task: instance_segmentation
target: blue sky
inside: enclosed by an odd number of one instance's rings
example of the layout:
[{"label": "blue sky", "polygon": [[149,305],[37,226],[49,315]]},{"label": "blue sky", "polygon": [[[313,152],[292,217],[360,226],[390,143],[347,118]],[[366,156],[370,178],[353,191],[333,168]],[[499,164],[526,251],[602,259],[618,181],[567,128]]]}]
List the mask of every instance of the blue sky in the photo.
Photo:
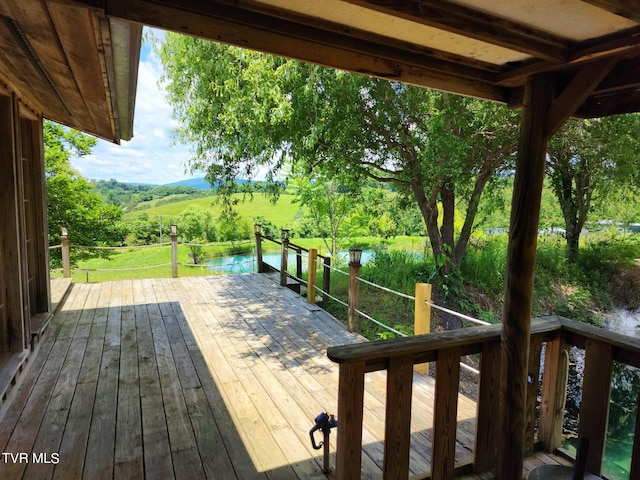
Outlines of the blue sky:
[{"label": "blue sky", "polygon": [[[200,172],[193,176],[185,173],[185,165],[190,155],[188,147],[174,142],[170,131],[178,124],[171,117],[172,110],[165,98],[165,93],[158,87],[158,81],[162,68],[159,60],[148,44],[143,43],[140,60],[134,122],[134,136],[130,142],[123,141],[120,146],[99,139],[91,155],[81,158],[73,158],[72,163],[87,179],[115,179],[122,182],[165,184],[188,178],[205,176]],[[163,31],[153,31],[156,37],[163,37]]]}]

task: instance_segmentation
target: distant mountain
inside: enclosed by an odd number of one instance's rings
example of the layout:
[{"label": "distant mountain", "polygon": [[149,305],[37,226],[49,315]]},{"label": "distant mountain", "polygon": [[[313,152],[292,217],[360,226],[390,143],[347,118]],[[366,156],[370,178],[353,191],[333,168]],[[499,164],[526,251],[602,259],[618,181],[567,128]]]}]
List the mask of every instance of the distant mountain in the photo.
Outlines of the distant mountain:
[{"label": "distant mountain", "polygon": [[211,190],[211,185],[203,178],[191,178],[193,179],[188,179],[163,185],[169,187],[183,186],[187,186],[203,190]]}]

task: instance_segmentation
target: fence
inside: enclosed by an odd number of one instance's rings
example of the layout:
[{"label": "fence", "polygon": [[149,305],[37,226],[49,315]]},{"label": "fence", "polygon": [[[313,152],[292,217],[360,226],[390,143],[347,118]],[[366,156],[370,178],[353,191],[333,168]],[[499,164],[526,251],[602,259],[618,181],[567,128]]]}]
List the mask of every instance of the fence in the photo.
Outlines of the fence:
[{"label": "fence", "polygon": [[[299,285],[306,286],[308,303],[316,303],[316,290],[323,295],[321,305],[325,308],[327,298],[347,308],[347,326],[349,331],[358,332],[361,317],[401,337],[407,337],[408,335],[378,320],[360,309],[360,284],[363,283],[391,294],[414,302],[414,335],[428,334],[431,330],[431,307],[461,318],[475,325],[491,325],[490,323],[468,316],[433,303],[431,296],[432,286],[426,283],[417,283],[415,287],[415,295],[411,296],[371,282],[360,276],[362,250],[355,248],[349,250],[349,271],[345,272],[331,265],[331,257],[319,255],[316,249],[307,249],[289,242],[289,230],[281,230],[281,241],[262,235],[261,225],[255,225],[256,249],[258,272],[262,273],[270,271],[280,273],[280,284],[292,288],[300,293]],[[348,297],[346,302],[329,293],[331,271],[349,277]],[[279,269],[262,261],[262,241],[269,241],[281,246],[281,255]],[[295,275],[288,272],[289,250],[294,251],[296,258]],[[308,259],[308,277],[306,281],[302,278],[302,252],[306,252]],[[319,288],[316,283],[316,276],[318,264],[323,266],[323,288]],[[460,367],[477,375],[480,371],[462,362]],[[416,365],[415,370],[420,373],[428,373],[428,364]],[[293,279],[296,283],[292,284],[288,281]]]},{"label": "fence", "polygon": [[[152,265],[134,266],[128,266],[124,268],[83,268],[78,269],[86,273],[88,282],[89,272],[109,272],[143,270],[149,269],[170,268],[172,277],[178,277],[178,267],[181,265],[190,268],[211,268],[210,264],[197,264],[179,263],[178,256],[177,225],[171,225],[170,242],[147,245],[125,246],[88,246],[71,244],[69,238],[69,233],[66,228],[62,228],[61,241],[60,245],[53,245],[48,248],[51,250],[61,249],[62,267],[63,277],[68,278],[72,276],[71,255],[71,249],[93,250],[126,251],[159,247],[171,246],[171,254],[169,262],[161,263]],[[253,244],[251,240],[236,242],[226,244],[222,243],[213,243],[201,244],[185,242],[180,243],[180,245],[191,247],[221,247],[232,246],[237,247],[242,245]],[[238,265],[238,261],[232,264],[216,265],[216,267],[223,267],[229,265]],[[254,259],[249,261],[254,264]],[[234,254],[228,254],[230,257]]]}]

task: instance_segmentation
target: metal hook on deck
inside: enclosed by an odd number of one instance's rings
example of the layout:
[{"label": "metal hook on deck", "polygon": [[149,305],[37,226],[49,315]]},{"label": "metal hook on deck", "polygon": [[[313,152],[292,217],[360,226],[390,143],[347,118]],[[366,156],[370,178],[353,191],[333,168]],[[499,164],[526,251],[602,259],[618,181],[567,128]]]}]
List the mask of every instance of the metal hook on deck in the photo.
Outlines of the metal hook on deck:
[{"label": "metal hook on deck", "polygon": [[[317,450],[321,449],[324,445],[324,464],[323,473],[329,473],[329,437],[331,429],[337,427],[337,420],[334,415],[324,412],[315,417],[315,425],[309,432],[313,448]],[[314,434],[316,430],[321,430],[323,433],[323,441],[316,445]]]}]

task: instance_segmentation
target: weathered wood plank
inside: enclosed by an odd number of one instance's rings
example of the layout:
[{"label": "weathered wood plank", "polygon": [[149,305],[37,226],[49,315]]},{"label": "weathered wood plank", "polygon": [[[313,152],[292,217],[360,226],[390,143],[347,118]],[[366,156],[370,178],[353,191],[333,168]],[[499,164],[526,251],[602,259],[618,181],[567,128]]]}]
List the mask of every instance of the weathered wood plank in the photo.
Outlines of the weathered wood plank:
[{"label": "weathered wood plank", "polygon": [[590,443],[586,470],[599,476],[604,452],[609,409],[613,361],[612,345],[588,339],[586,343],[584,372],[582,402],[580,408],[580,421],[578,433],[579,437],[588,439]]},{"label": "weathered wood plank", "polygon": [[338,417],[341,423],[337,437],[336,480],[346,480],[360,477],[361,473],[363,404],[365,366],[363,362],[340,365],[339,378]]},{"label": "weathered wood plank", "polygon": [[454,474],[456,431],[456,422],[458,401],[458,393],[460,370],[460,351],[458,347],[440,350],[436,365],[436,389],[435,396],[432,459],[432,469],[431,474],[433,479],[452,479]]},{"label": "weathered wood plank", "polygon": [[395,478],[406,478],[409,474],[409,461],[413,374],[413,356],[395,357],[391,360],[387,374],[387,390],[384,450],[384,478],[390,479]]},{"label": "weathered wood plank", "polygon": [[562,437],[562,431],[567,384],[568,352],[563,336],[559,336],[555,339],[546,343],[542,388],[542,396],[540,408],[539,435],[543,450],[550,453],[560,446]]},{"label": "weathered wood plank", "polygon": [[526,457],[531,456],[534,451],[534,444],[536,433],[537,414],[536,407],[538,396],[538,390],[540,370],[540,364],[542,344],[542,335],[531,335],[529,347],[529,368],[527,378],[528,380],[526,398],[524,451]]},{"label": "weathered wood plank", "polygon": [[500,345],[497,340],[484,345],[481,357],[476,423],[476,432],[474,458],[474,471],[478,473],[486,472],[495,466],[496,453],[499,430],[499,402],[498,395],[500,379]]}]

